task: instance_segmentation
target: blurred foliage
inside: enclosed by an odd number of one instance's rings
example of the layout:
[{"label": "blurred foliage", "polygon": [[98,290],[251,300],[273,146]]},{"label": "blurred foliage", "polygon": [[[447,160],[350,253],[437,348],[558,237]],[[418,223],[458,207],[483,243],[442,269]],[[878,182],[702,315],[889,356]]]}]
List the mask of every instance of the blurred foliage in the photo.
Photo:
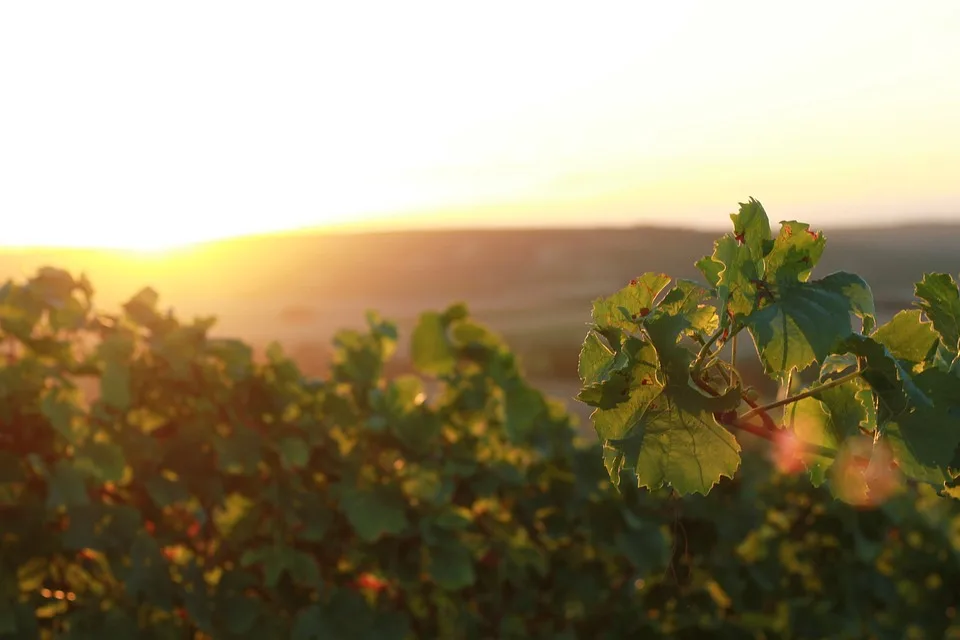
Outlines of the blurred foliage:
[{"label": "blurred foliage", "polygon": [[856,510],[795,476],[776,473],[762,454],[746,456],[736,480],[724,480],[708,495],[679,500],[667,491],[646,492],[624,481],[622,494],[609,482],[597,444],[579,443],[561,407],[528,386],[508,348],[460,306],[423,315],[411,338],[418,373],[387,377],[383,371],[398,341],[394,325],[371,313],[366,331],[343,331],[334,338],[334,367],[323,379],[305,377],[276,345],[260,361],[244,342],[209,337],[212,318],[183,322],[158,308],[158,294],[146,288],[114,314],[95,311],[90,282],[47,267],[27,282],[7,282],[0,296],[0,638],[707,638],[887,638],[960,637],[954,618],[960,574],[960,512],[928,490],[905,490],[877,508]]}]

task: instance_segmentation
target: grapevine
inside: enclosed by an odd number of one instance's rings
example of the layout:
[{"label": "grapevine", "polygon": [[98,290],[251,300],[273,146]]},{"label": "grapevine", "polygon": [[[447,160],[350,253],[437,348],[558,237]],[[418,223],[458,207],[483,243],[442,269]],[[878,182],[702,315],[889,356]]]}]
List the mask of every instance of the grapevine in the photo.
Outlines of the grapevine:
[{"label": "grapevine", "polygon": [[[960,581],[959,502],[941,500],[929,483],[920,483],[868,509],[855,508],[759,456],[745,456],[736,472],[705,495],[676,500],[671,487],[641,492],[624,466],[616,488],[601,460],[613,450],[582,439],[561,404],[545,397],[524,377],[520,361],[496,334],[471,318],[464,304],[422,314],[409,340],[413,371],[396,377],[385,373],[400,339],[396,325],[370,312],[365,329],[338,332],[331,369],[319,378],[305,376],[277,344],[258,354],[244,341],[213,335],[214,318],[181,319],[161,307],[159,294],[147,287],[115,311],[97,309],[91,282],[54,267],[0,288],[0,639],[275,639],[556,638],[779,638],[960,637],[955,587]],[[700,417],[739,433],[769,428],[773,411],[743,388],[746,405],[739,413],[716,400],[741,385],[724,345],[736,345],[736,301],[730,297],[725,328],[692,312],[682,340],[688,372],[696,360],[704,384],[718,394]],[[655,281],[638,278],[637,319],[651,319],[651,333],[633,328],[627,352],[640,375],[591,392],[616,407],[619,395],[663,391],[665,374],[674,385],[680,368],[659,371],[653,358],[674,325],[664,310],[691,308],[684,289],[661,298]],[[883,344],[887,334],[905,339],[891,350],[902,362],[926,361],[926,343],[911,334],[939,336],[930,324],[901,320],[871,335]],[[853,366],[870,372],[868,364],[840,361],[817,389],[826,398],[846,392]],[[665,412],[687,399],[673,388],[654,402]],[[595,338],[604,349],[615,332],[608,324]],[[949,316],[931,307],[932,324],[941,326]]]},{"label": "grapevine", "polygon": [[[696,263],[705,281],[675,280],[658,273],[645,273],[614,295],[594,301],[591,326],[580,353],[581,401],[595,408],[591,418],[603,448],[603,460],[613,482],[618,484],[623,470],[631,473],[642,488],[672,487],[678,494],[708,493],[722,477],[733,478],[741,463],[741,434],[750,434],[778,444],[789,443],[817,486],[825,483],[836,493],[849,492],[852,482],[864,500],[879,492],[891,473],[908,482],[931,483],[944,495],[959,495],[955,486],[960,469],[960,290],[951,274],[929,273],[915,286],[916,308],[900,312],[879,327],[871,288],[859,275],[841,271],[810,279],[827,243],[824,234],[799,221],[784,221],[775,237],[761,202],[751,199],[731,216],[734,229],[714,242],[713,252]],[[759,405],[754,391],[745,387],[736,364],[738,335],[749,334],[765,373],[783,387],[785,398]],[[802,372],[813,372],[813,383],[797,390],[794,383]]]}]

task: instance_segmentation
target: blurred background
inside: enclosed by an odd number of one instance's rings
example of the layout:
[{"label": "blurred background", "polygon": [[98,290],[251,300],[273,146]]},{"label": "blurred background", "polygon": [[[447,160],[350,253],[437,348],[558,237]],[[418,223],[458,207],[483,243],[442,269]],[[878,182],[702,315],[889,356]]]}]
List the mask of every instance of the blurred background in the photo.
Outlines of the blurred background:
[{"label": "blurred background", "polygon": [[799,219],[824,229],[829,244],[817,274],[848,268],[871,283],[883,320],[912,302],[912,284],[925,271],[960,272],[960,3],[811,2],[795,5],[745,1],[575,4],[490,2],[468,9],[447,2],[259,5],[173,2],[155,6],[103,2],[59,7],[53,14],[36,3],[9,3],[0,8],[0,84],[9,98],[0,102],[0,278],[20,277],[47,263],[89,273],[103,308],[111,308],[149,284],[181,315],[218,315],[220,334],[238,335],[261,346],[278,338],[310,374],[324,371],[331,334],[340,327],[361,326],[366,308],[397,320],[406,336],[417,313],[461,300],[506,337],[537,384],[578,412],[576,362],[593,298],[611,293],[647,269],[696,278],[693,262],[707,253],[739,202],[759,198],[773,221]]}]

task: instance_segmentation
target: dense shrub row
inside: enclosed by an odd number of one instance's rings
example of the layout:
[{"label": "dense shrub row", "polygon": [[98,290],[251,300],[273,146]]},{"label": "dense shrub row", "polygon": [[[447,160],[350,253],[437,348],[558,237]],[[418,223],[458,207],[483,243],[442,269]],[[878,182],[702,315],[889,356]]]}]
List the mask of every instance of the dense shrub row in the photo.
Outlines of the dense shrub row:
[{"label": "dense shrub row", "polygon": [[54,268],[24,282],[8,282],[0,296],[0,638],[606,638],[647,637],[788,638],[943,637],[952,626],[959,583],[960,519],[953,502],[931,498],[932,492],[903,492],[875,510],[854,510],[803,480],[777,473],[762,456],[746,456],[737,481],[723,481],[709,496],[684,499],[610,483],[597,445],[580,443],[562,407],[527,385],[510,350],[459,306],[421,316],[410,345],[418,374],[385,379],[382,371],[397,341],[395,327],[371,313],[368,331],[337,334],[333,369],[324,379],[307,379],[276,346],[259,362],[243,342],[210,337],[211,318],[184,323],[158,308],[156,293],[144,289],[115,315],[94,311],[91,284]]}]

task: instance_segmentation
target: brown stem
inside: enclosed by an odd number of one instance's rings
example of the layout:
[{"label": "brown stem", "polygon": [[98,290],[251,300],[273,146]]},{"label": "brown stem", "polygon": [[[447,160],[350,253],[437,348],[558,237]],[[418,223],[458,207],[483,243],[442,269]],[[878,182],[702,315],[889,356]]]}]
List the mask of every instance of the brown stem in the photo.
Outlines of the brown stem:
[{"label": "brown stem", "polygon": [[785,405],[797,402],[801,400],[812,396],[819,392],[841,385],[852,380],[861,374],[859,368],[857,370],[826,383],[817,386],[794,396],[790,396],[778,401],[765,405],[756,407],[739,417],[740,420],[745,420],[753,417],[759,414],[766,414],[771,410]]}]

